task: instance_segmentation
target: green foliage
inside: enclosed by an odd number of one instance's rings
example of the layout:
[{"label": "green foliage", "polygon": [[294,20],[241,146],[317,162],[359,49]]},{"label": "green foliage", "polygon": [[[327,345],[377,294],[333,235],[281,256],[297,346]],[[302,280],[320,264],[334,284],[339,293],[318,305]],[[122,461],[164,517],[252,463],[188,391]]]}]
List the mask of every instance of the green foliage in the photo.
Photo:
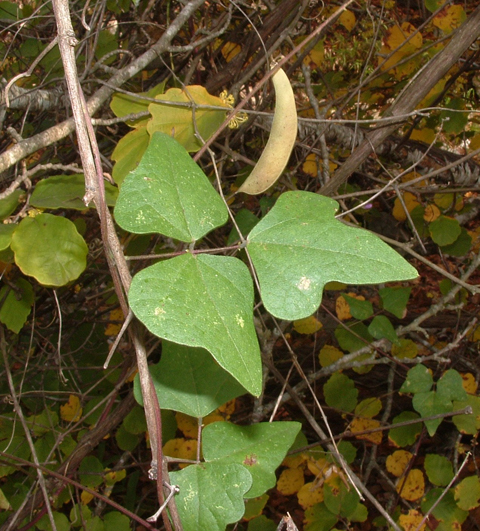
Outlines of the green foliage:
[{"label": "green foliage", "polygon": [[31,311],[31,308],[34,302],[34,295],[32,285],[26,279],[18,278],[14,290],[9,286],[5,286],[0,289],[0,299],[3,303],[0,309],[0,321],[6,325],[8,329],[18,334],[21,329],[24,325]]},{"label": "green foliage", "polygon": [[86,257],[88,253],[87,245],[72,222],[65,218],[48,214],[40,214],[36,216],[24,218],[15,230],[12,236],[11,247],[15,256],[15,262],[24,274],[34,277],[41,284],[58,287],[64,285],[77,278],[84,270],[86,266]]},{"label": "green foliage", "polygon": [[[223,404],[236,397],[245,394],[245,389],[227,372],[217,364],[206,349],[184,346],[164,340],[162,346],[162,357],[159,363],[150,367],[150,372],[159,400],[160,408],[175,410],[194,417],[204,417]],[[135,378],[135,395],[138,401],[142,404],[139,379]]]}]

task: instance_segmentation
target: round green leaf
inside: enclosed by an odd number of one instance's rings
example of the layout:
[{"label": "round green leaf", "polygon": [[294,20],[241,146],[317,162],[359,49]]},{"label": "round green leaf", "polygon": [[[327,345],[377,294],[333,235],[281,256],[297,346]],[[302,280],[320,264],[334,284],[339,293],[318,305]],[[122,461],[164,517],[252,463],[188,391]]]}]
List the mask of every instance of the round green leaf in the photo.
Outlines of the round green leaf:
[{"label": "round green leaf", "polygon": [[465,511],[469,511],[476,508],[480,505],[480,479],[475,475],[464,478],[455,488],[454,496],[458,506]]},{"label": "round green leaf", "polygon": [[446,486],[454,477],[453,467],[451,461],[444,456],[433,454],[427,454],[424,463],[424,467],[429,480],[433,485],[440,486]]},{"label": "round green leaf", "polygon": [[263,303],[268,311],[277,317],[289,320],[296,320],[312,315],[320,304],[324,286],[327,282],[336,281],[348,284],[368,284],[416,278],[417,271],[397,253],[375,235],[362,229],[349,227],[334,218],[339,204],[333,200],[314,193],[300,191],[283,193],[270,212],[253,228],[248,237],[248,249],[259,278]]},{"label": "round green leaf", "polygon": [[187,253],[181,256],[158,263],[143,270],[134,277],[128,296],[132,310],[151,332],[160,337],[180,344],[207,349],[220,365],[229,373],[250,393],[258,395],[262,388],[262,375],[260,353],[253,321],[253,284],[251,276],[245,264],[236,258],[202,254],[194,255]]},{"label": "round green leaf", "polygon": [[[388,439],[399,447],[404,447],[412,445],[422,430],[422,426],[421,421],[416,423],[389,429]],[[417,413],[410,411],[404,411],[392,420],[392,425],[417,419],[420,417]]]},{"label": "round green leaf", "polygon": [[459,431],[466,434],[475,435],[480,428],[480,397],[476,396],[468,395],[465,401],[454,401],[453,404],[454,410],[458,410],[469,406],[473,409],[473,414],[468,414],[458,415],[453,417],[453,422]]},{"label": "round green leaf", "polygon": [[0,220],[3,220],[9,216],[17,207],[21,196],[25,194],[22,190],[18,189],[13,191],[10,195],[0,201]]},{"label": "round green leaf", "polygon": [[93,456],[86,456],[81,462],[78,470],[81,483],[85,486],[92,488],[97,487],[103,483],[103,476],[104,468],[100,460]]},{"label": "round green leaf", "polygon": [[249,472],[244,466],[234,463],[227,464],[219,463],[204,463],[200,465],[192,465],[180,471],[170,473],[172,484],[179,485],[180,491],[175,498],[184,531],[224,531],[227,524],[236,522],[243,516],[245,508],[243,499],[245,494],[252,484],[252,478]]},{"label": "round green leaf", "polygon": [[397,287],[392,288],[388,287],[378,291],[383,304],[383,308],[400,319],[404,318],[406,313],[406,308],[411,291],[411,288]]},{"label": "round green leaf", "polygon": [[13,233],[16,229],[18,225],[13,223],[11,224],[0,224],[0,252],[6,249],[10,246]]},{"label": "round green leaf", "polygon": [[15,262],[24,274],[34,277],[39,283],[49,286],[62,286],[75,279],[83,272],[86,266],[86,259],[88,252],[88,247],[72,222],[65,218],[49,214],[40,214],[33,218],[29,217],[22,220],[13,234],[12,238],[11,247],[15,254]]},{"label": "round green leaf", "polygon": [[458,238],[452,244],[443,246],[442,251],[447,254],[458,257],[463,256],[470,250],[472,242],[472,238],[464,227],[461,227],[461,232]]},{"label": "round green leaf", "polygon": [[206,176],[182,146],[168,135],[158,132],[153,135],[149,145],[138,167],[128,175],[122,185],[115,209],[115,217],[118,224],[124,229],[138,234],[159,233],[186,242],[194,242],[215,228],[222,225],[227,221],[228,213],[225,205],[219,195],[214,189]]},{"label": "round green leaf", "polygon": [[352,380],[342,373],[336,372],[329,379],[323,387],[326,402],[328,406],[335,408],[339,410],[349,412],[353,411],[357,403],[358,391],[355,387],[354,381]]},{"label": "round green leaf", "polygon": [[379,339],[385,338],[394,343],[398,343],[399,339],[391,322],[386,316],[382,315],[376,315],[368,327],[368,331],[374,338]]},{"label": "round green leaf", "polygon": [[463,381],[461,375],[454,369],[450,369],[444,373],[437,383],[437,393],[442,396],[446,400],[454,400],[461,401],[467,399],[467,394],[463,387]]},{"label": "round green leaf", "polygon": [[442,215],[430,224],[429,227],[430,234],[434,242],[441,246],[449,245],[454,243],[460,235],[461,231],[461,228],[457,220]]},{"label": "round green leaf", "polygon": [[433,379],[431,374],[428,368],[423,365],[419,364],[414,367],[408,371],[407,376],[405,380],[400,389],[400,393],[413,393],[426,392],[430,390],[433,384]]}]

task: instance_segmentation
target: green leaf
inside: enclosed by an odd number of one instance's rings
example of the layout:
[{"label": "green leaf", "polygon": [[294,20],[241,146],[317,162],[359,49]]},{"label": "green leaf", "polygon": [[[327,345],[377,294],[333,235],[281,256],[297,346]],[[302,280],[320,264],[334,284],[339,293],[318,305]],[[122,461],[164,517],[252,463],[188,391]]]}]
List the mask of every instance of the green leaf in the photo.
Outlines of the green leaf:
[{"label": "green leaf", "polygon": [[250,393],[258,395],[262,388],[262,377],[260,353],[253,321],[253,282],[247,267],[238,259],[231,257],[214,256],[203,254],[195,255],[187,254],[147,267],[133,278],[129,294],[129,299],[132,310],[151,332],[160,337],[185,345],[206,348],[221,366],[228,372]]},{"label": "green leaf", "polygon": [[[465,100],[462,98],[453,98],[447,107],[453,110],[445,110],[440,113],[440,119],[443,123],[443,130],[447,133],[457,134],[464,131],[469,119],[469,113],[465,111]],[[465,112],[457,112],[462,110]]]},{"label": "green leaf", "polygon": [[389,287],[378,290],[383,304],[383,308],[400,319],[405,317],[408,300],[411,292],[411,288],[399,287]]},{"label": "green leaf", "polygon": [[313,314],[320,304],[324,285],[331,280],[349,284],[367,284],[409,279],[417,277],[417,271],[397,253],[373,234],[362,229],[348,227],[333,217],[339,205],[331,199],[309,192],[285,192],[277,201],[274,207],[252,230],[248,238],[248,249],[259,278],[263,303],[268,311],[277,317],[289,320],[301,319]]},{"label": "green leaf", "polygon": [[185,242],[194,242],[215,228],[221,226],[227,221],[228,213],[225,205],[199,166],[193,161],[184,148],[169,136],[161,133],[155,133],[138,167],[127,176],[121,188],[115,209],[115,216],[118,224],[126,230],[140,234],[157,232]]},{"label": "green leaf", "polygon": [[[141,98],[144,97],[153,98],[164,92],[165,85],[165,81],[162,81],[147,92],[142,92],[134,96],[129,94],[117,93],[113,94],[110,104],[110,108],[117,117],[122,117],[131,114],[148,111],[148,106],[152,103]],[[132,127],[138,126],[139,122],[130,122],[132,121],[126,123]],[[145,123],[149,120],[144,118],[140,123]]]},{"label": "green leaf", "polygon": [[350,296],[346,294],[341,295],[348,303],[352,317],[356,319],[361,320],[367,319],[373,315],[373,307],[371,301],[363,301]]},{"label": "green leaf", "polygon": [[357,403],[358,391],[355,387],[354,381],[349,378],[344,374],[337,372],[335,372],[324,385],[323,388],[325,399],[327,405],[342,411],[349,412],[353,411]]},{"label": "green leaf", "polygon": [[[468,512],[459,508],[455,501],[454,496],[453,489],[451,489],[445,493],[443,488],[434,488],[426,494],[421,503],[421,509],[424,514],[432,508],[431,514],[438,520],[445,523],[463,523],[468,516]],[[451,529],[460,529],[459,524],[454,527],[452,525]],[[440,497],[441,498],[438,504],[434,505]]]},{"label": "green leaf", "polygon": [[455,242],[449,245],[442,246],[442,252],[443,252],[452,256],[460,257],[465,255],[471,248],[472,238],[464,227],[461,227],[461,231],[459,237],[455,241]]},{"label": "green leaf", "polygon": [[[422,422],[412,424],[390,429],[387,437],[398,447],[404,447],[412,445],[422,430]],[[413,420],[418,419],[419,415],[411,411],[405,411],[396,416],[392,421],[392,425]]]},{"label": "green leaf", "polygon": [[480,505],[480,479],[475,475],[464,478],[454,489],[454,495],[459,508],[468,511],[475,509]]},{"label": "green leaf", "polygon": [[411,359],[415,358],[418,354],[418,346],[413,340],[404,338],[399,338],[398,342],[392,345],[391,353],[398,359]]},{"label": "green leaf", "polygon": [[39,283],[49,286],[62,286],[77,278],[85,270],[88,247],[72,222],[65,218],[49,214],[41,214],[34,217],[24,218],[19,224],[12,237],[11,247],[15,254],[15,262],[24,274],[34,277]]},{"label": "green leaf", "polygon": [[424,463],[424,467],[429,480],[434,486],[446,486],[454,477],[453,467],[451,461],[444,456],[433,454],[427,454]]},{"label": "green leaf", "polygon": [[[53,519],[55,523],[55,527],[56,531],[70,531],[71,527],[67,517],[62,513],[54,511],[53,514]],[[46,514],[35,524],[37,529],[41,531],[49,531],[53,528],[48,514]]]},{"label": "green leaf", "polygon": [[6,325],[8,329],[18,334],[25,323],[30,313],[34,300],[34,294],[32,286],[26,279],[18,278],[15,283],[18,291],[13,290],[10,286],[4,286],[0,291],[0,301],[2,301],[0,311],[0,322]]},{"label": "green leaf", "polygon": [[423,365],[419,364],[414,367],[408,371],[406,378],[400,389],[400,393],[414,393],[425,392],[430,390],[433,384],[433,379],[431,374],[428,368]]},{"label": "green leaf", "polygon": [[276,531],[277,527],[276,523],[262,515],[261,515],[249,521],[247,531]]},{"label": "green leaf", "polygon": [[10,246],[12,238],[13,233],[16,229],[19,224],[0,224],[0,252],[6,249]]},{"label": "green leaf", "polygon": [[453,422],[460,432],[466,434],[475,435],[480,428],[480,397],[476,396],[468,395],[465,401],[453,401],[453,406],[454,410],[459,410],[468,406],[472,407],[473,414],[467,415],[468,414],[458,415],[453,417]]},{"label": "green leaf", "polygon": [[338,476],[324,484],[324,503],[328,510],[339,517],[348,518],[355,513],[356,510],[359,503],[359,497],[356,491],[351,487],[347,487],[339,476]]},{"label": "green leaf", "polygon": [[355,415],[360,416],[366,418],[372,418],[376,416],[380,412],[382,408],[382,403],[380,399],[376,397],[373,397],[362,400],[355,408]]},{"label": "green leaf", "polygon": [[138,128],[122,137],[117,144],[111,156],[115,163],[112,172],[112,177],[117,184],[121,185],[128,174],[138,166],[150,142],[150,137],[145,126]]},{"label": "green leaf", "polygon": [[461,227],[456,219],[451,218],[441,215],[429,225],[429,231],[433,241],[440,246],[446,246],[454,243],[460,235],[461,231]]},{"label": "green leaf", "polygon": [[130,531],[130,519],[126,516],[118,511],[112,511],[105,514],[104,519],[104,525],[105,531]]},{"label": "green leaf", "polygon": [[259,423],[248,426],[240,426],[225,422],[215,422],[205,427],[203,431],[203,454],[205,461],[212,463],[220,463],[224,464],[235,463],[243,465],[251,474],[253,482],[249,491],[245,495],[246,499],[258,497],[276,484],[275,470],[282,462],[301,428],[301,424],[297,422],[289,422]]},{"label": "green leaf", "polygon": [[[204,87],[196,85],[187,86],[182,89],[174,88],[170,89],[165,93],[156,97],[158,101],[177,102],[184,103],[180,106],[151,103],[148,108],[153,118],[148,122],[148,131],[151,135],[159,131],[172,136],[189,152],[198,151],[202,146],[219,127],[225,119],[228,108],[220,98],[210,95]],[[193,103],[197,105],[206,105],[224,107],[226,111],[220,110],[192,108],[184,105]],[[199,134],[202,140],[198,139]]]},{"label": "green leaf", "polygon": [[305,511],[305,519],[306,525],[304,529],[306,531],[329,531],[337,523],[338,519],[326,506],[323,502],[313,506]]},{"label": "green leaf", "polygon": [[103,476],[104,468],[100,460],[93,456],[87,456],[81,461],[78,471],[81,484],[90,488],[94,488],[100,486],[103,482]]},{"label": "green leaf", "polygon": [[24,196],[26,193],[19,189],[13,191],[10,195],[0,201],[0,221],[2,221],[13,213],[17,207],[19,203],[20,197]]},{"label": "green leaf", "polygon": [[3,1],[0,4],[0,19],[9,20],[15,21],[21,19],[21,11],[19,5],[13,2]]},{"label": "green leaf", "polygon": [[170,473],[171,483],[180,486],[180,491],[175,498],[184,531],[224,531],[227,524],[236,522],[243,516],[244,510],[243,497],[252,484],[252,478],[249,472],[244,466],[237,464],[206,463],[199,465],[191,465],[180,471]]},{"label": "green leaf", "polygon": [[141,407],[135,406],[127,415],[124,419],[122,424],[129,433],[137,435],[142,434],[147,432],[147,426],[144,411]]},{"label": "green leaf", "polygon": [[[150,371],[161,409],[169,409],[181,412],[194,417],[204,417],[226,402],[246,393],[245,389],[227,372],[221,368],[208,351],[202,348],[198,348],[181,345],[164,340],[162,344],[162,354],[160,362],[150,367]],[[135,395],[138,402],[141,395],[139,380],[135,378]]]},{"label": "green leaf", "polygon": [[387,339],[393,343],[398,343],[399,339],[391,322],[386,316],[380,315],[376,315],[368,327],[369,333],[376,339],[380,339],[384,338]]},{"label": "green leaf", "polygon": [[463,387],[463,381],[461,376],[455,369],[450,369],[444,373],[437,383],[437,394],[446,400],[454,400],[461,401],[467,399],[467,394]]},{"label": "green leaf", "polygon": [[349,326],[348,329],[340,325],[337,328],[334,333],[337,340],[341,348],[349,352],[354,352],[368,345],[373,339],[364,323],[356,323]]},{"label": "green leaf", "polygon": [[[85,193],[85,181],[83,173],[73,175],[60,175],[51,177],[43,180],[38,183],[30,199],[30,204],[38,208],[45,209],[66,209],[85,210],[86,206],[82,199]],[[109,183],[105,181],[105,198],[108,206],[114,206],[119,190]],[[89,206],[93,206],[92,202]]]},{"label": "green leaf", "polygon": [[[412,404],[415,410],[420,413],[422,417],[430,416],[449,412],[453,410],[452,402],[446,399],[435,391],[431,391],[427,392],[421,392],[415,394],[412,400]],[[443,419],[441,418],[425,421],[425,425],[430,436],[434,435],[438,427],[441,423]]]}]

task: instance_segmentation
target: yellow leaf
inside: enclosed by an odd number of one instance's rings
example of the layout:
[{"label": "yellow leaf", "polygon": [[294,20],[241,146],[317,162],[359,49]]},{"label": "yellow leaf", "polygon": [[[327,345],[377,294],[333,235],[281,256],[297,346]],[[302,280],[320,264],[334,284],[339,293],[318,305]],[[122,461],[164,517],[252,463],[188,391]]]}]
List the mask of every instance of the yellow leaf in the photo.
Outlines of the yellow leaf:
[{"label": "yellow leaf", "polygon": [[349,305],[345,298],[343,296],[339,296],[336,301],[336,313],[339,320],[344,321],[349,319],[352,318]]},{"label": "yellow leaf", "polygon": [[224,46],[222,47],[221,51],[222,55],[227,63],[233,60],[241,51],[241,46],[238,44],[231,42],[226,42]]},{"label": "yellow leaf", "polygon": [[467,336],[470,341],[473,342],[480,342],[480,326],[477,326],[475,330]]},{"label": "yellow leaf", "polygon": [[[405,515],[400,515],[399,520],[399,524],[403,527],[404,531],[416,531],[419,525],[423,518],[423,515],[417,510],[412,509]],[[426,524],[423,524],[421,528],[417,531],[425,531],[426,527]]]},{"label": "yellow leaf", "polygon": [[294,455],[290,455],[286,456],[282,463],[283,466],[290,468],[297,468],[302,467],[303,469],[303,463],[305,462],[306,458],[304,454],[292,454]]},{"label": "yellow leaf", "polygon": [[198,422],[196,418],[190,416],[180,412],[176,412],[176,420],[178,428],[186,437],[197,438],[198,430]]},{"label": "yellow leaf", "polygon": [[[379,428],[381,425],[380,421],[361,417],[357,417],[351,422],[350,426],[350,430],[353,434],[367,430]],[[382,440],[382,431],[370,433],[368,434],[356,435],[356,439],[367,440],[375,444],[381,444]]]},{"label": "yellow leaf", "polygon": [[302,171],[308,175],[312,176],[313,177],[317,177],[318,167],[317,161],[317,157],[314,153],[310,153],[306,158],[302,166]]},{"label": "yellow leaf", "polygon": [[446,77],[443,77],[429,92],[416,108],[418,109],[427,107],[443,92],[446,82]]},{"label": "yellow leaf", "polygon": [[311,473],[317,477],[323,477],[326,473],[330,465],[330,464],[326,459],[322,458],[316,459],[311,458],[307,460],[307,465],[308,469]]},{"label": "yellow leaf", "polygon": [[78,397],[74,395],[69,395],[69,399],[67,403],[60,406],[60,416],[62,420],[69,422],[77,422],[81,418],[83,410],[80,404],[80,401]]},{"label": "yellow leaf", "polygon": [[418,347],[415,342],[409,339],[404,338],[400,338],[399,344],[393,344],[391,350],[393,356],[399,359],[405,359],[403,358],[413,359],[418,353]]},{"label": "yellow leaf", "polygon": [[[426,127],[422,127],[421,129],[414,129],[410,137],[411,139],[423,142],[427,144],[431,144],[435,141],[436,135],[435,131],[431,129]],[[426,181],[422,181],[424,185],[426,185]]]},{"label": "yellow leaf", "polygon": [[[394,205],[392,213],[394,217],[398,221],[405,221],[407,218],[404,208],[398,197],[394,200]],[[410,192],[404,192],[403,197],[404,202],[408,212],[410,213],[414,208],[420,205],[420,203],[414,194]]]},{"label": "yellow leaf", "polygon": [[84,490],[83,490],[81,494],[81,501],[82,505],[88,505],[90,502],[94,497],[94,495]]},{"label": "yellow leaf", "polygon": [[[420,32],[416,32],[416,28],[408,22],[404,22],[401,26],[397,24],[388,30],[384,38],[382,47],[380,51],[382,56],[388,55],[393,52],[393,53],[386,62],[382,64],[381,69],[384,71],[389,70],[394,67],[405,58],[420,49],[423,43],[423,38]],[[404,64],[399,67],[395,68],[395,76],[400,77],[407,75],[417,68],[414,61]],[[406,41],[412,36],[410,40]]]},{"label": "yellow leaf", "polygon": [[[417,172],[413,171],[407,173],[403,175],[401,179],[403,183],[410,182],[422,176],[417,173]],[[414,185],[412,186],[419,187],[423,187],[427,184],[425,179],[412,184]]]},{"label": "yellow leaf", "polygon": [[380,412],[382,408],[382,403],[380,399],[376,397],[373,397],[362,400],[355,408],[355,415],[360,416],[366,418],[372,418],[376,416]]},{"label": "yellow leaf", "polygon": [[124,318],[123,312],[120,307],[111,311],[109,315],[109,321],[120,321],[120,323],[109,322],[106,328],[105,333],[106,336],[117,336],[121,329]]},{"label": "yellow leaf", "polygon": [[294,321],[294,330],[301,334],[313,334],[322,328],[322,324],[315,316],[311,316],[306,318]]},{"label": "yellow leaf", "polygon": [[406,478],[401,478],[398,482],[396,489],[400,496],[404,499],[410,501],[416,501],[424,495],[425,487],[425,483],[423,474],[421,470],[417,469],[412,469],[407,474]]},{"label": "yellow leaf", "polygon": [[340,291],[345,289],[346,288],[346,284],[336,281],[331,281],[326,284],[325,285],[324,289],[326,290],[335,291]]},{"label": "yellow leaf", "polygon": [[338,19],[338,22],[342,25],[350,32],[354,27],[356,22],[356,18],[353,12],[352,12],[348,10],[344,10]]},{"label": "yellow leaf", "polygon": [[126,470],[124,469],[119,469],[121,470],[111,471],[111,470],[105,473],[105,483],[108,485],[112,485],[118,482],[123,480],[126,476]]},{"label": "yellow leaf", "polygon": [[[197,456],[197,441],[192,439],[178,438],[169,440],[164,446],[162,452],[170,457],[182,459],[195,460]],[[185,468],[189,463],[184,463],[179,465],[180,468]]]},{"label": "yellow leaf", "polygon": [[405,450],[398,450],[386,458],[386,467],[388,472],[397,477],[402,476],[412,458],[413,458],[413,454]]},{"label": "yellow leaf", "polygon": [[286,496],[291,495],[297,493],[304,484],[305,483],[303,470],[296,468],[290,468],[283,470],[277,482],[277,488],[281,494]]},{"label": "yellow leaf", "polygon": [[469,152],[474,151],[480,148],[480,134],[477,133],[471,138],[469,142],[468,147]]},{"label": "yellow leaf", "polygon": [[297,493],[297,497],[300,505],[305,509],[307,509],[318,503],[320,503],[324,500],[323,486],[319,486],[316,482],[310,482],[304,484]]},{"label": "yellow leaf", "polygon": [[445,8],[433,18],[433,25],[440,29],[445,33],[448,34],[461,25],[465,21],[466,17],[465,11],[461,5],[450,5]]},{"label": "yellow leaf", "polygon": [[473,374],[471,373],[461,373],[462,381],[462,385],[465,391],[470,394],[475,394],[477,390],[478,386],[478,385]]},{"label": "yellow leaf", "polygon": [[442,214],[437,206],[433,204],[430,204],[425,207],[425,211],[423,217],[426,222],[433,222]]},{"label": "yellow leaf", "polygon": [[227,419],[234,413],[236,406],[236,399],[232,399],[224,404],[218,408],[217,409],[218,412],[225,415]]},{"label": "yellow leaf", "polygon": [[322,367],[326,367],[330,365],[338,360],[344,356],[343,352],[337,348],[331,345],[324,345],[319,353],[319,360]]}]

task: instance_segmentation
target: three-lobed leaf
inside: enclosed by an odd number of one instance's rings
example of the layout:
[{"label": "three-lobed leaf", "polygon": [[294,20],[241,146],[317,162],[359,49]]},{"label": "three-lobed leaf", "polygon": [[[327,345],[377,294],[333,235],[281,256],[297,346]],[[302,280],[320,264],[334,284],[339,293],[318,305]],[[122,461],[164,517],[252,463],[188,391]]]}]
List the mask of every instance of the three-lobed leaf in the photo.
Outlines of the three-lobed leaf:
[{"label": "three-lobed leaf", "polygon": [[416,270],[397,253],[373,234],[365,230],[346,226],[334,217],[339,205],[333,200],[311,192],[284,192],[272,209],[253,229],[248,236],[248,249],[259,279],[262,298],[265,308],[276,317],[289,320],[295,320],[311,315],[320,305],[324,285],[330,281],[336,281],[348,284],[366,284],[411,279],[417,276]]},{"label": "three-lobed leaf", "polygon": [[181,256],[155,264],[141,271],[133,278],[129,294],[129,299],[132,310],[151,332],[158,336],[180,344],[204,348],[209,351],[219,364],[228,372],[250,393],[259,395],[262,388],[262,377],[260,352],[253,321],[253,303],[254,299],[252,278],[245,264],[236,258],[229,257],[187,253]]}]

